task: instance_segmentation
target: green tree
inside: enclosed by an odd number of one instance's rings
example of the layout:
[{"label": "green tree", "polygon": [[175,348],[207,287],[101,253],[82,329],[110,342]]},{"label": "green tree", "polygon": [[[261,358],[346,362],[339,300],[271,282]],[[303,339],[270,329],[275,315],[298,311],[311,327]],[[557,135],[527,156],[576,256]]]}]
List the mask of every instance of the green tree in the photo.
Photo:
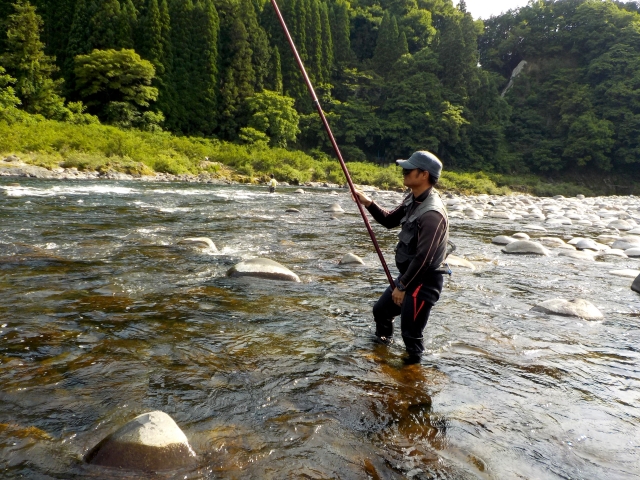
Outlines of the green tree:
[{"label": "green tree", "polygon": [[142,59],[135,51],[126,49],[118,50],[95,50],[89,54],[77,56],[75,72],[77,84],[80,94],[90,111],[106,122],[122,126],[135,126],[148,122],[149,118],[160,120],[157,113],[145,114],[158,96],[158,89],[150,85],[155,75],[155,70],[151,62]]},{"label": "green tree", "polygon": [[7,74],[4,68],[0,65],[0,118],[2,118],[3,112],[20,104],[19,98],[15,95],[15,91],[11,85],[17,81]]},{"label": "green tree", "polygon": [[53,58],[44,53],[44,45],[40,40],[40,35],[42,28],[42,21],[35,9],[27,0],[19,0],[14,6],[15,11],[8,19],[6,50],[0,58],[0,62],[11,76],[15,78],[15,91],[22,104],[23,109],[30,113],[36,113],[55,118],[64,113],[63,99],[59,95],[62,79],[54,80],[52,76],[58,69]]},{"label": "green tree", "polygon": [[264,90],[264,91],[246,99],[246,106],[249,112],[249,117],[248,126],[267,135],[271,146],[278,147],[286,147],[289,142],[294,142],[300,131],[298,127],[299,116],[294,107],[294,99],[284,96],[272,91]]},{"label": "green tree", "polygon": [[351,49],[350,35],[349,6],[346,0],[338,0],[331,6],[329,19],[330,21],[331,35],[333,46],[333,57],[337,63],[345,65],[353,61],[353,53]]}]

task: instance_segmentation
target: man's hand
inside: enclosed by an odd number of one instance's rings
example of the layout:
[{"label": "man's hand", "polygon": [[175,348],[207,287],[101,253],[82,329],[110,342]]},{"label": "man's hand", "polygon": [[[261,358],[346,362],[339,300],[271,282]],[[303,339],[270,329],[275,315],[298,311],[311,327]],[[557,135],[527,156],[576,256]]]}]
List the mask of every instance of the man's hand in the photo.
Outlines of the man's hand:
[{"label": "man's hand", "polygon": [[405,291],[400,291],[396,287],[392,293],[392,299],[395,304],[399,306],[401,306],[403,302],[405,295]]},{"label": "man's hand", "polygon": [[[356,196],[357,194],[359,200],[365,207],[369,207],[371,205],[372,201],[368,196],[361,191],[357,190],[356,191]],[[355,202],[355,200],[352,194],[352,198]]]}]

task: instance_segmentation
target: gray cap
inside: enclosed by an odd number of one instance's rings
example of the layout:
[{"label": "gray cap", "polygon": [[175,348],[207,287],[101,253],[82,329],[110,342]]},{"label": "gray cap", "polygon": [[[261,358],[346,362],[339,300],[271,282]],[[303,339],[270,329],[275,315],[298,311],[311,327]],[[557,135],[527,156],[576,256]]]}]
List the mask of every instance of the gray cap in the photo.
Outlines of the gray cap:
[{"label": "gray cap", "polygon": [[411,155],[409,159],[405,160],[396,160],[396,164],[402,168],[407,169],[415,169],[417,168],[429,172],[433,177],[438,178],[440,177],[442,170],[442,163],[433,153],[426,151],[417,151]]}]

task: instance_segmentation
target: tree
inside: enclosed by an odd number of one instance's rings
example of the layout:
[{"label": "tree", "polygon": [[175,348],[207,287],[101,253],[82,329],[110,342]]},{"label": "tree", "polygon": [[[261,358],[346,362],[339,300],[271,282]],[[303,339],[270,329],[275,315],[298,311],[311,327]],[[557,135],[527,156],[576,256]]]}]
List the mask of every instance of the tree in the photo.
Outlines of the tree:
[{"label": "tree", "polygon": [[144,116],[153,102],[157,99],[158,92],[157,88],[150,86],[155,74],[155,70],[151,62],[142,59],[135,51],[126,49],[118,50],[95,50],[89,54],[77,56],[75,72],[77,84],[80,93],[90,111],[106,122],[122,126],[135,126],[138,118],[148,120],[150,115]]},{"label": "tree", "polygon": [[249,127],[266,134],[269,138],[270,145],[276,147],[286,147],[289,142],[294,142],[297,136],[300,131],[298,127],[299,116],[294,107],[294,99],[284,96],[272,91],[264,90],[264,91],[246,99],[246,106],[250,115],[248,123]]},{"label": "tree", "polygon": [[11,76],[7,75],[5,69],[0,65],[0,118],[2,118],[3,112],[20,104],[20,101],[11,85],[15,83],[16,79],[12,78]]},{"label": "tree", "polygon": [[54,58],[44,54],[44,45],[40,40],[40,34],[42,30],[42,21],[35,9],[27,0],[19,0],[14,5],[15,13],[9,16],[7,33],[6,50],[0,58],[0,63],[5,66],[7,72],[16,79],[15,86],[15,92],[22,104],[23,109],[30,113],[42,114],[47,117],[56,118],[64,113],[64,101],[59,95],[62,79],[54,80],[51,75],[58,70]]}]

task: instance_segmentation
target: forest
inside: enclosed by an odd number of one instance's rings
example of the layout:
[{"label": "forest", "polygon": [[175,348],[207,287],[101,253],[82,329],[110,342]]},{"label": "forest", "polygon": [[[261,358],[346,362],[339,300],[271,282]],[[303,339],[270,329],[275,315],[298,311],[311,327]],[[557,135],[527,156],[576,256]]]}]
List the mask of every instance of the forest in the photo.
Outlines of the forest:
[{"label": "forest", "polygon": [[[640,18],[638,4],[595,0],[531,1],[528,6],[485,20],[473,19],[462,0],[456,5],[447,0],[284,0],[278,2],[346,160],[387,164],[420,148],[436,152],[447,168],[455,171],[570,176],[585,173],[635,175],[640,171]],[[0,0],[0,122],[19,122],[27,114],[75,124],[99,123],[127,129],[204,138],[215,141],[301,151],[322,161],[331,155],[330,146],[269,1],[259,0],[59,0]]]}]

